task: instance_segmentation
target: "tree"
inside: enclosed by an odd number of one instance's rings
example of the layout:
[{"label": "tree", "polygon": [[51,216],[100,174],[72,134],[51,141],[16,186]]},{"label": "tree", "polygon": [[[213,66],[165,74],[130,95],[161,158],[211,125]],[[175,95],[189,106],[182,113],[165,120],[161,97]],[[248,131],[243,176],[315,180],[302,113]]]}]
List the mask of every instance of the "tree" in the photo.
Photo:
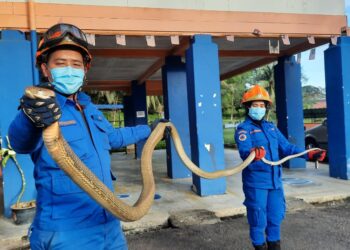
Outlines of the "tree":
[{"label": "tree", "polygon": [[161,115],[164,111],[163,97],[161,96],[147,96],[146,100],[147,104],[147,107],[148,113],[153,114],[157,113],[160,118],[161,116]]},{"label": "tree", "polygon": [[119,104],[123,101],[122,100],[124,93],[119,91],[105,91],[91,90],[87,92],[89,94],[91,98],[93,103],[98,104]]},{"label": "tree", "polygon": [[241,119],[243,114],[239,111],[243,109],[241,103],[242,96],[245,91],[245,85],[248,83],[254,83],[254,74],[253,70],[248,72],[244,73],[222,81],[221,86],[222,104],[223,112],[224,116],[230,116],[231,121],[234,120],[234,117]]}]

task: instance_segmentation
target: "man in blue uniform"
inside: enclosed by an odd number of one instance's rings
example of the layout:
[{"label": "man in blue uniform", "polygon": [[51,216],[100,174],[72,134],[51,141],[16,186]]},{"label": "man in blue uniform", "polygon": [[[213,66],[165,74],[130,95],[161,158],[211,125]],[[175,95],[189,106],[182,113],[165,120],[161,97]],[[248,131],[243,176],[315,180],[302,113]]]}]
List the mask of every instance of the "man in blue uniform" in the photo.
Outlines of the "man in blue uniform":
[{"label": "man in blue uniform", "polygon": [[[242,171],[243,189],[245,196],[244,204],[247,210],[247,217],[250,228],[250,237],[254,247],[258,250],[262,250],[267,249],[271,250],[280,249],[280,226],[285,214],[285,201],[282,180],[282,167],[268,165],[259,160],[263,157],[271,161],[277,161],[286,156],[299,153],[305,150],[289,143],[274,124],[263,119],[266,113],[266,110],[272,102],[267,91],[257,84],[243,95],[242,102],[246,109],[247,116],[245,121],[238,126],[235,135],[235,139],[241,157],[244,161],[253,150],[256,154],[255,161]],[[313,151],[308,153],[308,158],[315,160],[324,160],[326,151],[317,152]],[[267,246],[265,242],[265,235],[266,233]]]},{"label": "man in blue uniform", "polygon": [[69,24],[57,24],[50,28],[44,35],[39,45],[36,57],[37,65],[48,80],[45,86],[54,89],[57,97],[44,100],[33,100],[23,96],[21,100],[21,109],[11,125],[9,131],[9,136],[12,147],[19,153],[30,154],[35,165],[34,174],[37,193],[37,212],[31,228],[30,243],[32,250],[43,249],[92,249],[96,250],[109,249],[127,249],[125,238],[121,229],[120,222],[98,204],[73,182],[58,166],[49,155],[42,139],[42,129],[57,121],[59,125],[64,138],[75,153],[94,174],[108,187],[113,190],[110,168],[111,163],[109,152],[110,148],[118,148],[146,139],[150,133],[150,128],[146,125],[117,129],[113,128],[103,115],[91,102],[90,97],[80,91],[83,84],[92,59],[87,47],[88,46],[85,34],[78,28]]}]

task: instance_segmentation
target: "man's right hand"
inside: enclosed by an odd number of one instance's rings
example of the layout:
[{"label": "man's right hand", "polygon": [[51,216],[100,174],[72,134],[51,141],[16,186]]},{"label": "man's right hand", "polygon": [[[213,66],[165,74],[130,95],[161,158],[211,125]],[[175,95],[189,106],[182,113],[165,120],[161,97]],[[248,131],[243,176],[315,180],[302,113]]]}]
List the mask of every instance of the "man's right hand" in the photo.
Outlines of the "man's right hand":
[{"label": "man's right hand", "polygon": [[32,121],[35,126],[39,128],[44,128],[49,126],[55,122],[58,121],[61,116],[61,111],[55,97],[51,97],[46,99],[32,99],[24,95],[20,100],[20,107],[28,118]]},{"label": "man's right hand", "polygon": [[323,161],[325,159],[326,155],[326,150],[313,150],[315,151],[310,151],[308,154],[308,156],[309,160],[314,161]]}]

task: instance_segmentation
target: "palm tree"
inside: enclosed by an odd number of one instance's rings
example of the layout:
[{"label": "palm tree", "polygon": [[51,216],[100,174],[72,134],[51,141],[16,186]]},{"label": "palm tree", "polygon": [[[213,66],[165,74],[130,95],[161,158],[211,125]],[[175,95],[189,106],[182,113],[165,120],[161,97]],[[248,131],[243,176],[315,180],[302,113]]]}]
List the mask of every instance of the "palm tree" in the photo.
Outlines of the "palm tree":
[{"label": "palm tree", "polygon": [[164,110],[163,97],[161,96],[148,96],[146,97],[147,107],[148,113],[152,114],[157,113],[160,119]]}]

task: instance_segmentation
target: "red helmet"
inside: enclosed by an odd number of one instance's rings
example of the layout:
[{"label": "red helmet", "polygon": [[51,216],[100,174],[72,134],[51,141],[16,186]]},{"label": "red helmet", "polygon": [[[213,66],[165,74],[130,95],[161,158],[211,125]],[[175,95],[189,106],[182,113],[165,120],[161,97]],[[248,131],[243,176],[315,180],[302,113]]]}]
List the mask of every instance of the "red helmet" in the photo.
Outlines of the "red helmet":
[{"label": "red helmet", "polygon": [[259,85],[257,84],[244,93],[242,98],[241,103],[244,104],[248,102],[257,101],[265,101],[269,102],[270,106],[272,103],[272,101],[270,97],[268,92],[262,87]]},{"label": "red helmet", "polygon": [[36,65],[39,66],[47,60],[47,54],[53,49],[62,46],[72,47],[79,50],[82,55],[87,68],[88,69],[90,68],[92,57],[88,49],[88,44],[86,36],[79,28],[71,24],[60,23],[51,27],[43,34],[43,38],[40,40],[36,54]]}]

